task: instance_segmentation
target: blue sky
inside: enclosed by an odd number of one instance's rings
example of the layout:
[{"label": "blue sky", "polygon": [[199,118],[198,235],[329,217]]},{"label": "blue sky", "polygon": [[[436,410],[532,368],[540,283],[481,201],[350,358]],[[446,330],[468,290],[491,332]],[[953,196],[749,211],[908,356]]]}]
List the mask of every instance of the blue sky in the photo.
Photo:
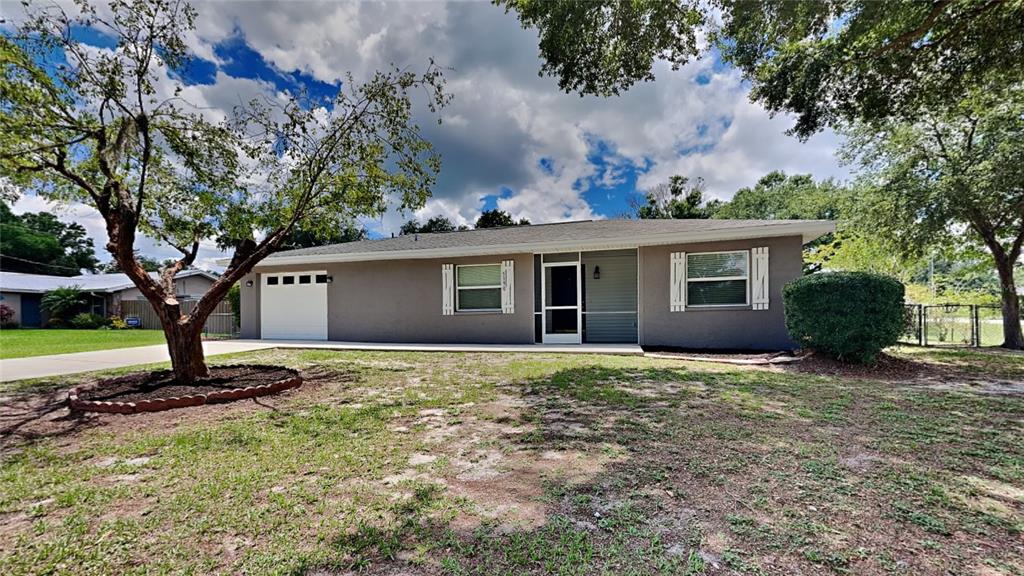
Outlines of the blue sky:
[{"label": "blue sky", "polygon": [[[536,32],[522,29],[515,17],[488,3],[411,2],[407,3],[211,2],[197,4],[197,28],[189,43],[194,53],[188,65],[170,78],[186,85],[185,95],[206,108],[226,113],[235,105],[260,95],[299,91],[328,100],[348,72],[358,80],[392,64],[422,70],[431,58],[451,69],[445,74],[454,102],[444,110],[440,127],[422,105],[417,116],[425,135],[442,155],[442,171],[430,201],[415,214],[390,212],[381,219],[364,222],[374,235],[389,236],[404,220],[444,214],[458,223],[471,224],[482,209],[500,208],[536,223],[575,219],[615,217],[627,212],[630,197],[677,174],[704,178],[711,196],[725,199],[773,169],[842,179],[847,174],[834,158],[836,135],[824,132],[804,144],[783,133],[792,123],[784,116],[772,118],[747,98],[748,86],[715,55],[673,71],[659,64],[654,82],[639,84],[619,98],[581,97],[560,92],[554,79],[540,77]],[[65,217],[83,221],[99,238],[103,231],[97,216],[75,206]],[[109,39],[86,29],[75,34],[87,44],[109,48]],[[15,210],[45,209],[37,198],[27,198]],[[172,255],[167,248],[149,242],[143,249],[157,256]],[[209,264],[218,255],[212,246],[204,247],[203,262]]]}]

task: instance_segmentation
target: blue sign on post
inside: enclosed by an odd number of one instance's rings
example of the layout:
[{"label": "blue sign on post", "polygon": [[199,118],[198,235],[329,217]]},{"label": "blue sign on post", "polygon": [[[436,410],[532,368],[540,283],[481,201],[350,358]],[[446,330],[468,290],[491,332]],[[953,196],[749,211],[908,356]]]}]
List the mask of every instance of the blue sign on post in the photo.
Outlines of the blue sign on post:
[{"label": "blue sign on post", "polygon": [[125,318],[125,322],[128,327],[133,328],[138,328],[142,326],[142,323],[140,318],[136,316],[130,316]]}]

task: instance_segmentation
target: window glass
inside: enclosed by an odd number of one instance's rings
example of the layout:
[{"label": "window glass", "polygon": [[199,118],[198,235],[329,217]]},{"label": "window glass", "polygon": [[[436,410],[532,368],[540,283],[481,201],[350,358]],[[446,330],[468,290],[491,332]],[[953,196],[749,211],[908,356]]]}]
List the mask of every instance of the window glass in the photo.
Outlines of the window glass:
[{"label": "window glass", "polygon": [[687,286],[687,305],[691,306],[712,305],[742,305],[746,303],[746,280],[724,280],[726,281],[689,282]]},{"label": "window glass", "polygon": [[747,272],[747,262],[746,251],[738,252],[694,254],[687,254],[687,275],[688,279],[701,278],[708,278],[746,276]]},{"label": "window glass", "polygon": [[282,279],[282,283],[285,285],[291,285],[295,283],[295,277],[293,276],[283,276]]},{"label": "window glass", "polygon": [[457,289],[456,300],[456,308],[460,311],[487,310],[496,310],[501,309],[501,264],[483,265],[457,266],[456,271],[456,285]]},{"label": "window glass", "polygon": [[327,275],[325,274],[317,274],[315,277],[315,282],[318,284],[322,284],[327,282]]},{"label": "window glass", "polygon": [[501,278],[500,265],[496,264],[494,265],[472,266],[459,266],[457,269],[457,286],[461,287],[500,286]]},{"label": "window glass", "polygon": [[278,277],[274,276],[271,276],[267,278],[267,284],[270,285],[278,285],[279,281]]},{"label": "window glass", "polygon": [[718,253],[699,253],[687,254],[686,271],[687,275],[686,306],[712,306],[747,305],[749,260],[747,251],[735,251]]},{"label": "window glass", "polygon": [[458,292],[458,301],[457,305],[459,310],[495,310],[501,308],[501,292],[500,288],[489,288],[485,289],[460,289]]},{"label": "window glass", "polygon": [[311,275],[300,275],[299,278],[299,284],[310,284],[312,279]]}]

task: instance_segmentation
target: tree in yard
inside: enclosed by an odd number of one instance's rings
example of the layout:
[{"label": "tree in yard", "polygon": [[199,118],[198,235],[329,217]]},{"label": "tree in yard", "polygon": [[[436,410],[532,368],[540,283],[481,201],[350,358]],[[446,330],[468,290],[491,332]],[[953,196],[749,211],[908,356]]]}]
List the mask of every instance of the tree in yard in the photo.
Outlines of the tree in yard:
[{"label": "tree in yard", "polygon": [[83,226],[77,223],[65,223],[49,212],[14,214],[5,202],[0,201],[0,267],[6,271],[64,276],[73,276],[85,272],[94,272],[99,264],[96,258],[92,240]]},{"label": "tree in yard", "polygon": [[997,72],[1010,84],[1024,79],[1024,3],[993,0],[935,0],[906,2],[793,0],[754,2],[743,0],[646,0],[626,2],[618,0],[495,0],[508,11],[515,11],[524,27],[538,28],[543,73],[558,77],[560,88],[585,94],[614,95],[640,81],[653,80],[656,60],[668,62],[674,69],[717,48],[724,60],[739,68],[752,86],[751,97],[772,113],[789,112],[797,116],[793,131],[802,138],[847,119],[871,120],[904,116],[918,109],[948,103]]},{"label": "tree in yard", "polygon": [[887,236],[908,255],[920,255],[925,247],[937,243],[949,246],[975,246],[989,254],[1000,279],[1005,348],[1021,349],[1024,344],[1020,323],[1020,304],[1013,273],[1020,262],[1024,233],[1024,131],[1024,84],[1009,88],[973,91],[953,109],[941,112],[925,112],[913,121],[883,121],[857,124],[850,131],[844,150],[845,157],[859,166],[862,181],[858,196],[858,216],[863,229]]},{"label": "tree in yard", "polygon": [[671,177],[669,182],[656,185],[641,197],[629,198],[630,207],[634,216],[641,219],[703,219],[712,218],[722,203],[717,200],[709,200],[705,198],[705,187],[703,179],[698,178],[693,182],[686,176],[677,175]]},{"label": "tree in yard", "polygon": [[484,228],[515,226],[530,225],[530,221],[525,218],[521,218],[518,222],[507,212],[497,209],[484,210],[475,222],[475,228],[479,229]]},{"label": "tree in yard", "polygon": [[409,220],[400,227],[400,234],[405,235],[420,233],[450,232],[468,230],[468,226],[462,225],[456,226],[447,216],[439,215],[430,218],[423,225],[414,219]]},{"label": "tree in yard", "polygon": [[[113,3],[108,17],[82,3],[81,13],[69,14],[61,6],[31,7],[23,26],[0,41],[0,176],[49,199],[84,202],[96,208],[107,224],[107,250],[154,308],[161,321],[176,378],[186,384],[208,374],[201,344],[202,325],[232,285],[286,240],[294,229],[338,226],[360,216],[379,216],[391,202],[403,209],[416,209],[425,202],[441,162],[412,119],[412,90],[435,112],[448,102],[441,70],[432,64],[421,74],[403,70],[376,73],[363,82],[348,76],[329,103],[285,94],[248,103],[221,123],[210,119],[196,106],[184,100],[175,73],[188,59],[185,37],[197,15],[190,6],[171,0],[127,0]],[[233,248],[228,266],[188,315],[183,313],[173,289],[174,274],[194,263],[202,241],[215,239]],[[179,250],[181,257],[153,278],[146,272],[135,253],[135,239],[142,233]],[[112,49],[91,49],[75,41],[75,30],[94,28],[117,44]],[[68,64],[54,67],[54,54],[59,54]]]},{"label": "tree in yard", "polygon": [[[135,258],[139,265],[147,272],[159,272],[164,264],[154,258],[136,252]],[[117,260],[115,259],[103,264],[100,268],[100,272],[109,274],[118,273],[123,273],[123,270]]]}]

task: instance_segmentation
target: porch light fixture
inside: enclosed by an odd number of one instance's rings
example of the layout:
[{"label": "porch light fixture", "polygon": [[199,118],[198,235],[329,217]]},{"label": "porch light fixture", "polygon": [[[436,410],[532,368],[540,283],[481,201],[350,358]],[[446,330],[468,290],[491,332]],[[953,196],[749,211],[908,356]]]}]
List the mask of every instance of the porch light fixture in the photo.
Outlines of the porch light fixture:
[{"label": "porch light fixture", "polygon": [[332,275],[328,275],[326,278],[326,281],[328,284],[333,283],[333,277]]},{"label": "porch light fixture", "polygon": [[600,279],[600,269],[599,265],[594,267],[593,275],[593,279],[597,280]]},{"label": "porch light fixture", "polygon": [[249,288],[253,287],[253,281],[251,280],[247,280],[245,284],[246,287]]}]

